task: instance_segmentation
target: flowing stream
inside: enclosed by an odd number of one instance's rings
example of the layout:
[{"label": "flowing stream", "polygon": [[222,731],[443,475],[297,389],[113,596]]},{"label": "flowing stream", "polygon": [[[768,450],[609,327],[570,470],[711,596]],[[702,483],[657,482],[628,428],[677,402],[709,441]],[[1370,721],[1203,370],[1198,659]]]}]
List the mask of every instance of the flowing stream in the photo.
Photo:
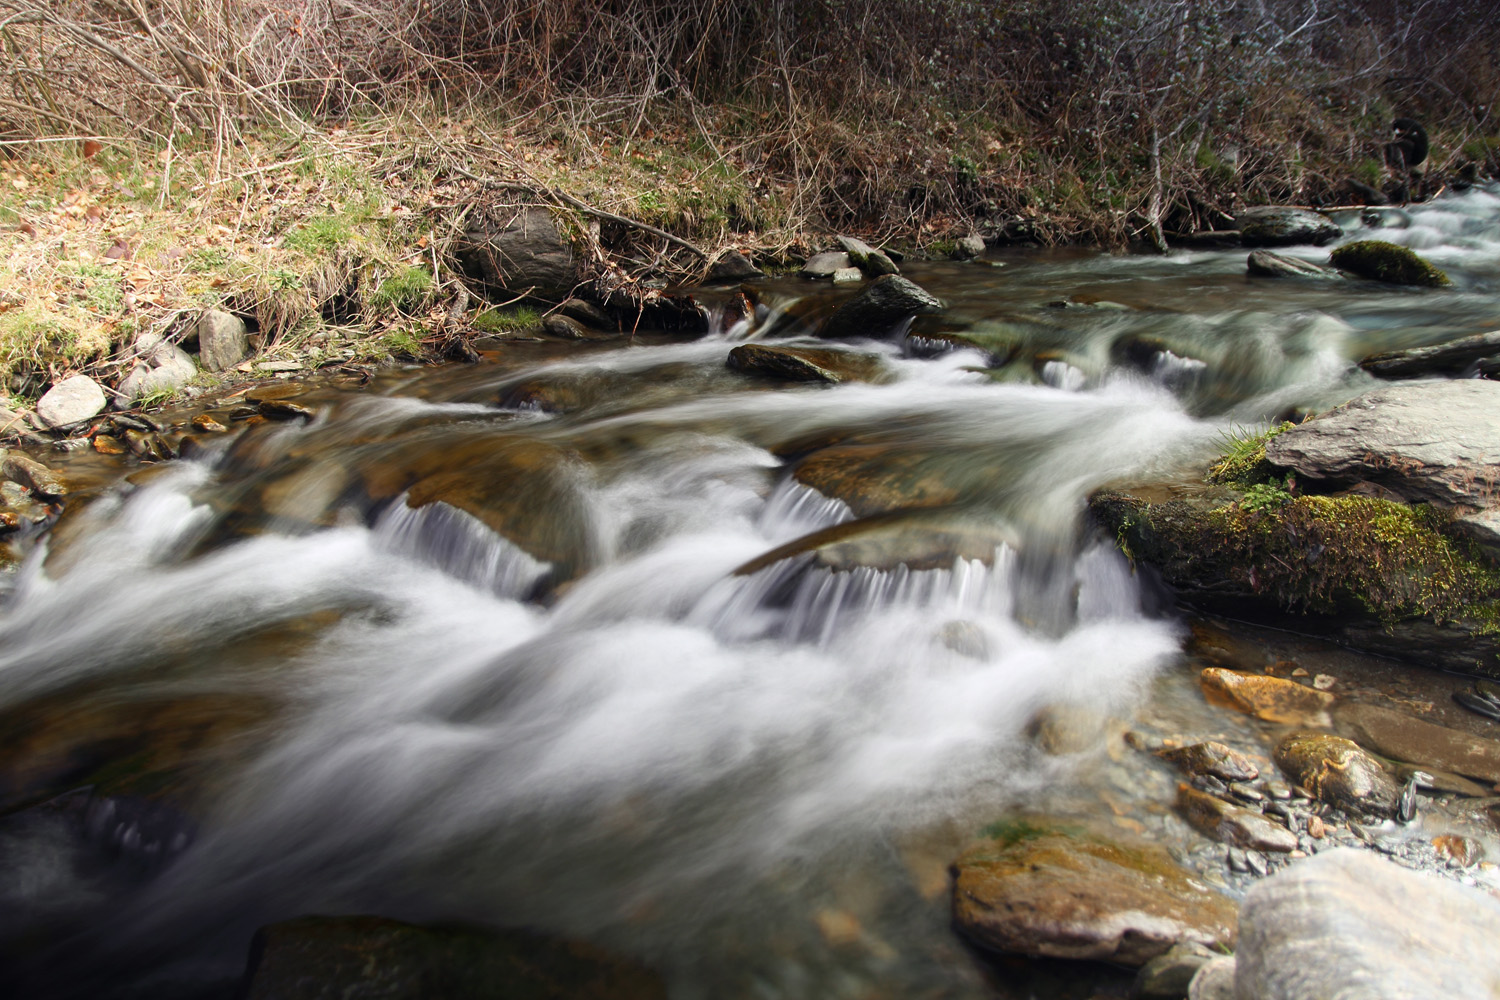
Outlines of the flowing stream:
[{"label": "flowing stream", "polygon": [[[403,919],[530,927],[600,943],[658,969],[675,997],[991,997],[1000,989],[949,930],[944,867],[969,835],[1008,810],[1065,798],[1097,760],[1044,755],[1027,733],[1038,711],[1065,704],[1129,720],[1181,649],[1182,629],[1085,517],[1087,494],[1109,484],[1192,483],[1232,433],[1340,402],[1374,385],[1358,358],[1500,328],[1500,191],[1477,189],[1348,229],[1412,246],[1451,274],[1454,290],[1246,278],[1243,251],[1179,253],[1163,258],[1015,251],[968,264],[911,264],[904,272],[950,305],[898,338],[842,346],[879,358],[876,381],[823,386],[767,381],[725,367],[726,353],[741,340],[829,347],[806,336],[844,293],[788,277],[759,283],[759,308],[743,315],[735,289],[701,291],[718,328],[697,341],[655,336],[592,345],[505,343],[478,365],[384,372],[366,385],[326,379],[295,388],[314,420],[235,425],[186,460],[119,475],[98,456],[72,455],[69,472],[94,487],[31,552],[0,598],[0,708],[9,722],[7,805],[74,775],[93,788],[1,819],[0,939],[35,996],[232,996],[253,928],[303,913],[378,913]],[[798,468],[850,486],[842,501],[802,483]]]}]

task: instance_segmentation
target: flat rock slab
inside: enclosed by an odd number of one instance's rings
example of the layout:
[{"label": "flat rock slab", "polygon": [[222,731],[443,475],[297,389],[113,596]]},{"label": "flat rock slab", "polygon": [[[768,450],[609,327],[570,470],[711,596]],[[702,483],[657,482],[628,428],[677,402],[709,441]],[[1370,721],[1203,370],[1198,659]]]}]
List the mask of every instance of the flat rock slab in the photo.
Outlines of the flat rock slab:
[{"label": "flat rock slab", "polygon": [[1500,902],[1485,892],[1430,875],[1413,872],[1365,851],[1342,849],[1320,853],[1252,886],[1240,914],[1240,938],[1235,960],[1235,1000],[1410,1000],[1441,997],[1445,1000],[1489,1000],[1500,995],[1500,964],[1494,960],[1494,942],[1500,939]]},{"label": "flat rock slab", "polygon": [[1010,821],[997,827],[993,836],[965,853],[955,864],[954,919],[959,930],[978,944],[1001,951],[1057,958],[1099,960],[1139,966],[1187,940],[1213,948],[1234,943],[1237,911],[1233,902],[1192,879],[1160,845],[1043,819]]},{"label": "flat rock slab", "polygon": [[1500,740],[1475,736],[1376,705],[1355,704],[1341,707],[1336,715],[1339,727],[1361,744],[1387,757],[1441,771],[1447,771],[1500,784]]},{"label": "flat rock slab", "polygon": [[103,389],[90,377],[79,374],[58,382],[39,399],[35,411],[40,420],[50,428],[62,427],[90,419],[104,410],[107,402]]},{"label": "flat rock slab", "polygon": [[1278,435],[1266,444],[1267,460],[1313,479],[1375,482],[1409,501],[1481,508],[1493,505],[1500,476],[1500,383],[1483,380],[1464,380],[1392,385],[1372,390],[1329,412]]}]

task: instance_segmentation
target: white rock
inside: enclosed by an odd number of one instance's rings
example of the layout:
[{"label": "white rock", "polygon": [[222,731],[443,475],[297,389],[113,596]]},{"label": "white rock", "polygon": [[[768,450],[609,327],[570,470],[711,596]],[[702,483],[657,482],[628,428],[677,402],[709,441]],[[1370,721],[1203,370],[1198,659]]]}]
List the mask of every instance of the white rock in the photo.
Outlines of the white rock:
[{"label": "white rock", "polygon": [[1500,937],[1500,902],[1489,894],[1433,875],[1410,871],[1370,852],[1343,848],[1315,855],[1251,887],[1240,913],[1234,995],[1237,1000],[1416,1000],[1421,997],[1448,1000],[1491,1000],[1500,994],[1500,967],[1493,950]]},{"label": "white rock", "polygon": [[862,281],[864,276],[860,269],[854,267],[838,268],[832,273],[831,278],[834,284],[852,283]]},{"label": "white rock", "polygon": [[233,367],[245,358],[249,350],[245,321],[236,316],[219,310],[207,310],[200,317],[198,325],[199,356],[204,368],[209,371],[221,371]]},{"label": "white rock", "polygon": [[56,384],[41,397],[36,406],[36,414],[47,427],[55,428],[89,419],[103,411],[107,403],[104,391],[94,380],[84,375],[75,375]]}]

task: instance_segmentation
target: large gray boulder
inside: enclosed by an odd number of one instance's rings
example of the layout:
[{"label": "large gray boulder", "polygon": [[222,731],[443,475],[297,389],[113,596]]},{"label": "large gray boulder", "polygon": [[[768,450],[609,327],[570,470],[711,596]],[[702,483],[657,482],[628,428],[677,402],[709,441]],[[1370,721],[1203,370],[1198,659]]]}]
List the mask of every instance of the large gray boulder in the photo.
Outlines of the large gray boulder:
[{"label": "large gray boulder", "polygon": [[1341,237],[1343,230],[1323,214],[1307,210],[1289,207],[1269,206],[1245,210],[1236,220],[1243,245],[1249,247],[1275,247],[1305,244],[1323,245]]},{"label": "large gray boulder", "polygon": [[826,322],[818,334],[825,338],[881,337],[890,333],[900,324],[915,315],[941,312],[944,306],[942,301],[911,281],[898,275],[885,275],[875,280],[853,298],[843,304]]},{"label": "large gray boulder", "polygon": [[571,245],[560,232],[550,212],[542,208],[521,208],[501,226],[470,229],[457,243],[456,252],[466,270],[492,289],[515,295],[527,294],[557,302],[568,297],[581,280],[580,266]]},{"label": "large gray boulder", "polygon": [[249,348],[246,325],[241,317],[219,310],[206,310],[200,317],[197,326],[200,362],[207,371],[222,371],[233,367],[241,362],[249,353]]},{"label": "large gray boulder", "polygon": [[1442,997],[1446,1000],[1491,1000],[1500,994],[1500,963],[1495,962],[1494,945],[1500,938],[1500,902],[1488,893],[1433,876],[1413,872],[1365,851],[1338,849],[1313,856],[1251,887],[1241,910],[1235,964],[1235,1000],[1413,1000]]},{"label": "large gray boulder", "polygon": [[1440,382],[1399,384],[1377,388],[1319,417],[1281,433],[1265,445],[1268,461],[1313,479],[1375,482],[1411,502],[1427,501],[1442,506],[1491,507],[1496,499],[1496,484],[1500,482],[1500,383],[1484,380],[1457,380]]},{"label": "large gray boulder", "polygon": [[87,420],[103,411],[107,402],[103,389],[91,378],[81,374],[67,378],[56,384],[38,400],[35,412],[38,418],[49,428],[57,428]]}]

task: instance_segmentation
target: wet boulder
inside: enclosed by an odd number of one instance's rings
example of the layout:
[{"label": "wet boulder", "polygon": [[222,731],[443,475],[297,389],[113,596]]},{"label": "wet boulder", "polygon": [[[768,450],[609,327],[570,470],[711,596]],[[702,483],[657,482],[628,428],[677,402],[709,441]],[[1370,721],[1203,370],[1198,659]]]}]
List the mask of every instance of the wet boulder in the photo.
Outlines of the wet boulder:
[{"label": "wet boulder", "polygon": [[1212,704],[1234,709],[1266,721],[1297,725],[1327,725],[1330,720],[1328,711],[1335,701],[1334,695],[1285,679],[1267,675],[1246,673],[1211,667],[1201,671],[1200,684],[1206,699]]},{"label": "wet boulder", "polygon": [[1474,735],[1377,705],[1357,704],[1343,707],[1335,714],[1339,728],[1362,744],[1387,757],[1439,771],[1452,772],[1493,783],[1500,783],[1500,740]]},{"label": "wet boulder", "polygon": [[1178,784],[1177,809],[1189,823],[1204,834],[1229,845],[1248,850],[1286,853],[1298,848],[1298,838],[1292,831],[1262,814],[1233,804],[1185,784]]},{"label": "wet boulder", "polygon": [[1410,871],[1369,852],[1345,849],[1320,853],[1250,887],[1241,912],[1239,941],[1235,958],[1235,996],[1244,1000],[1324,1000],[1335,997],[1388,1000],[1430,997],[1448,1000],[1489,1000],[1500,986],[1493,957],[1494,942],[1500,934],[1500,903],[1487,892],[1430,875]]},{"label": "wet boulder", "polygon": [[887,335],[913,316],[941,312],[944,307],[943,302],[910,280],[898,275],[888,274],[877,279],[840,307],[824,324],[818,335],[830,339],[879,337]]},{"label": "wet boulder", "polygon": [[0,476],[27,489],[34,496],[44,499],[58,499],[66,496],[69,490],[65,479],[51,468],[21,452],[0,449]]},{"label": "wet boulder", "polygon": [[1382,241],[1366,240],[1350,243],[1335,249],[1331,255],[1331,263],[1338,268],[1364,278],[1395,284],[1425,287],[1445,287],[1452,284],[1446,274],[1406,247]]},{"label": "wet boulder", "polygon": [[1342,236],[1342,229],[1324,215],[1313,211],[1291,207],[1270,206],[1248,209],[1237,218],[1236,225],[1241,235],[1242,245],[1249,247],[1277,247],[1303,244],[1324,245]]},{"label": "wet boulder", "polygon": [[826,496],[844,502],[859,516],[903,509],[941,506],[954,502],[962,495],[973,466],[946,453],[881,444],[846,444],[820,449],[802,459],[793,468],[792,477]]},{"label": "wet boulder", "polygon": [[262,927],[253,938],[242,996],[249,1000],[421,1000],[440,997],[450,1000],[658,1000],[666,995],[660,979],[648,971],[587,945],[520,931],[491,931],[477,928],[420,926],[374,916],[302,917]]},{"label": "wet boulder", "polygon": [[1132,1000],[1183,1000],[1188,994],[1191,982],[1200,969],[1216,957],[1216,953],[1196,943],[1187,942],[1175,946],[1165,954],[1151,960],[1139,969],[1132,991]]},{"label": "wet boulder", "polygon": [[1351,740],[1325,733],[1294,733],[1281,741],[1274,750],[1274,760],[1289,779],[1321,801],[1353,812],[1387,817],[1393,814],[1401,789],[1378,760]]},{"label": "wet boulder", "polygon": [[38,400],[35,410],[36,415],[47,428],[60,428],[87,420],[101,413],[107,404],[104,390],[91,378],[80,374],[61,380],[54,385]]},{"label": "wet boulder", "polygon": [[1372,482],[1410,501],[1481,508],[1494,504],[1494,484],[1500,481],[1500,382],[1467,379],[1381,386],[1337,408],[1276,435],[1266,443],[1266,459],[1274,465],[1295,471],[1301,477],[1339,482]]},{"label": "wet boulder", "polygon": [[1173,764],[1185,773],[1194,776],[1210,776],[1225,782],[1250,781],[1259,776],[1259,770],[1248,757],[1219,742],[1206,741],[1184,747],[1160,750],[1156,755]]},{"label": "wet boulder", "polygon": [[617,324],[604,310],[594,303],[576,297],[567,299],[558,306],[556,312],[569,317],[586,326],[596,330],[612,332],[617,330]]},{"label": "wet boulder", "polygon": [[1184,603],[1205,609],[1287,623],[1334,637],[1350,646],[1445,669],[1484,676],[1496,675],[1500,641],[1491,624],[1497,611],[1497,571],[1473,552],[1460,527],[1441,511],[1360,495],[1293,495],[1269,483],[1255,491],[1210,489],[1160,500],[1119,492],[1101,492],[1090,499],[1091,512],[1136,563],[1151,566]]},{"label": "wet boulder", "polygon": [[1252,276],[1281,278],[1285,277],[1308,278],[1323,280],[1342,280],[1345,276],[1335,269],[1286,255],[1266,250],[1259,250],[1251,253],[1247,260],[1247,273]]},{"label": "wet boulder", "polygon": [[869,382],[878,381],[882,373],[880,359],[874,355],[833,349],[778,347],[760,344],[744,344],[731,349],[727,363],[729,368],[745,373],[785,381],[836,383],[851,381]]},{"label": "wet boulder", "polygon": [[1233,944],[1237,910],[1232,902],[1196,880],[1157,844],[1046,817],[1025,817],[997,824],[954,864],[954,920],[959,931],[976,944],[999,951],[1054,958],[1100,960],[1138,967],[1184,941],[1212,948]]},{"label": "wet boulder", "polygon": [[1016,546],[1016,534],[1009,528],[991,519],[952,514],[944,516],[928,511],[899,511],[841,523],[806,535],[768,551],[735,569],[734,576],[750,575],[783,562],[801,569],[817,569],[836,573],[864,569],[891,571],[903,567],[909,570],[950,569],[958,560],[992,563],[999,549]]},{"label": "wet boulder", "polygon": [[1432,346],[1385,353],[1368,357],[1360,362],[1362,369],[1377,377],[1392,379],[1425,377],[1436,375],[1457,376],[1474,370],[1489,377],[1500,373],[1500,331],[1492,331]]}]

